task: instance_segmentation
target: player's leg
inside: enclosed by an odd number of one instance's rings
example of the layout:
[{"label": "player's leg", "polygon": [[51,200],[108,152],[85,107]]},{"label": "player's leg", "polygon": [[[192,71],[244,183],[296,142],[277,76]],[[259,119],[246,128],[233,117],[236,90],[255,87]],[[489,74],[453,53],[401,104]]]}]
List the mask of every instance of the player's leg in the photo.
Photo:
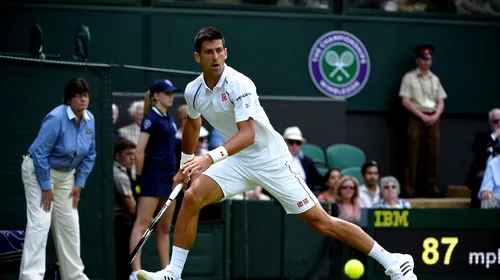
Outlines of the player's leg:
[{"label": "player's leg", "polygon": [[[149,226],[152,220],[159,201],[158,197],[141,196],[138,201],[138,204],[136,218],[133,226],[131,235],[130,237],[129,252],[132,252],[140,240],[142,236]],[[138,252],[136,257],[132,263],[132,277],[130,278],[134,278],[137,271],[141,269],[141,252]]]},{"label": "player's leg", "polygon": [[218,202],[222,200],[252,188],[251,182],[244,179],[244,175],[236,162],[231,158],[213,165],[195,180],[191,182],[190,186],[186,191],[179,212],[175,227],[173,248],[170,264],[163,270],[153,273],[141,270],[137,275],[139,280],[176,280],[180,279],[187,256],[195,241],[200,210],[207,205]]},{"label": "player's leg", "polygon": [[296,214],[298,217],[319,234],[326,235],[337,239],[369,255],[381,263],[390,275],[396,273],[398,277],[404,275],[401,280],[412,279],[416,279],[413,273],[413,259],[409,256],[405,256],[391,253],[386,251],[358,226],[343,220],[330,216],[319,204],[317,199],[310,190],[304,181],[289,163],[284,163],[268,169],[257,171],[253,171],[255,178],[265,188],[281,203],[288,214]]},{"label": "player's leg", "polygon": [[[155,229],[156,233],[156,244],[159,260],[160,266],[163,267],[167,266],[169,264],[170,256],[170,232],[172,220],[174,214],[176,201],[174,200],[160,219]],[[167,200],[167,198],[162,198],[159,202],[156,212],[158,212],[163,206]]]}]

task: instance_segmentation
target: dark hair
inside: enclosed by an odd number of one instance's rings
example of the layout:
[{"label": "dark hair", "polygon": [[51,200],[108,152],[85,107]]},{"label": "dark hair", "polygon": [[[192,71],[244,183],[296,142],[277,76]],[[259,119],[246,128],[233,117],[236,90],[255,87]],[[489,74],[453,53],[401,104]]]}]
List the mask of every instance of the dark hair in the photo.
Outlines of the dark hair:
[{"label": "dark hair", "polygon": [[327,182],[329,180],[330,174],[334,171],[338,171],[341,176],[342,176],[341,171],[338,169],[333,168],[335,169],[330,169],[324,174],[323,178],[323,182]]},{"label": "dark hair", "polygon": [[204,27],[196,34],[194,42],[195,50],[198,53],[200,53],[202,44],[205,41],[211,41],[221,39],[224,47],[225,41],[223,36],[222,34],[217,28],[213,27]]},{"label": "dark hair", "polygon": [[121,152],[125,150],[131,149],[135,149],[136,148],[136,144],[129,140],[125,139],[121,139],[116,142],[114,146],[114,154],[116,157],[116,154]]},{"label": "dark hair", "polygon": [[365,175],[366,171],[368,168],[373,166],[377,167],[378,170],[378,163],[376,162],[377,161],[371,160],[366,162],[362,165],[361,170],[361,174],[364,175]]},{"label": "dark hair", "polygon": [[85,92],[90,94],[90,88],[87,82],[84,78],[74,78],[68,82],[64,90],[64,104],[68,105],[70,100],[77,94],[85,93]]}]

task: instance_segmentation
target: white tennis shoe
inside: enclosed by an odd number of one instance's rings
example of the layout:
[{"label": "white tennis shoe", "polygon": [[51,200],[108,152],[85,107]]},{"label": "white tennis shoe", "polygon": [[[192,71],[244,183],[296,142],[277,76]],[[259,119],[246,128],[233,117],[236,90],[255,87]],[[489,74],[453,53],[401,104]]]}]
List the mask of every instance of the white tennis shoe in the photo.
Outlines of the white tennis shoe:
[{"label": "white tennis shoe", "polygon": [[389,267],[385,272],[386,276],[390,276],[391,280],[417,280],[417,276],[413,272],[414,267],[414,263],[412,255],[394,254],[399,260],[399,262]]},{"label": "white tennis shoe", "polygon": [[180,280],[182,279],[177,279],[173,273],[169,268],[167,265],[166,269],[158,271],[159,272],[150,272],[143,270],[139,270],[137,274],[137,279],[140,280]]}]

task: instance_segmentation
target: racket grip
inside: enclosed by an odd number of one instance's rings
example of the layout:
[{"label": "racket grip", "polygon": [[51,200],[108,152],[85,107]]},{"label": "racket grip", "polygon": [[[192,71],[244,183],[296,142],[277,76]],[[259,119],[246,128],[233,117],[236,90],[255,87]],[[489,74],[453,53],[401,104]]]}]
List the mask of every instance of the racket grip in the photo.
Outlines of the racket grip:
[{"label": "racket grip", "polygon": [[172,191],[169,197],[170,200],[174,200],[182,189],[183,185],[182,182],[181,184],[177,184],[173,190]]}]

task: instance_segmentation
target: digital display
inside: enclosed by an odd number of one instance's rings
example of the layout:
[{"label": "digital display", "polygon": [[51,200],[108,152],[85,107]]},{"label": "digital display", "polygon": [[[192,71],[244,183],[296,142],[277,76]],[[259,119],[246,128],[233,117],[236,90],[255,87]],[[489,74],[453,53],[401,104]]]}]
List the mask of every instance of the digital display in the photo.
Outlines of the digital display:
[{"label": "digital display", "polygon": [[[376,228],[374,231],[375,239],[385,248],[391,252],[398,252],[410,254],[413,256],[415,264],[414,270],[417,275],[429,273],[432,274],[465,274],[470,273],[475,275],[480,274],[498,274],[500,279],[500,229],[426,229],[404,228]],[[375,265],[375,273],[384,274],[384,268],[379,265]]]}]

